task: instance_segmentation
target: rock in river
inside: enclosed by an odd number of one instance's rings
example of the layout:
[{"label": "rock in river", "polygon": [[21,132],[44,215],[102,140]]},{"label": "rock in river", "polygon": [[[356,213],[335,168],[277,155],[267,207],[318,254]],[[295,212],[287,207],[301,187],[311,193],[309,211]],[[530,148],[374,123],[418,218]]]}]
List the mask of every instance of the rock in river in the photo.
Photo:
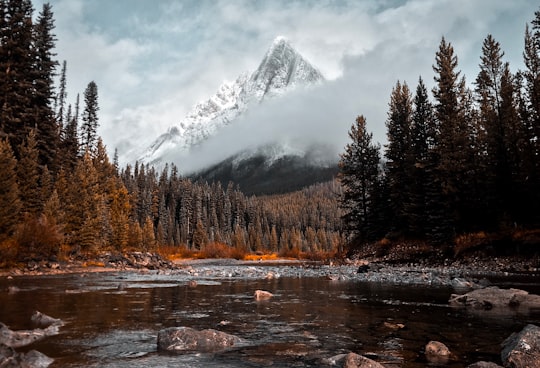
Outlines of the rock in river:
[{"label": "rock in river", "polygon": [[263,290],[256,290],[254,293],[254,298],[257,300],[267,300],[271,298],[272,298],[273,294],[267,291]]},{"label": "rock in river", "polygon": [[502,344],[503,349],[501,353],[501,358],[505,367],[519,368],[518,367],[536,368],[540,367],[540,327],[535,325],[529,324],[521,332],[510,335]]},{"label": "rock in river", "polygon": [[159,331],[157,340],[158,350],[173,352],[216,352],[244,344],[245,342],[242,338],[213,329],[197,330],[187,327],[174,327],[165,329]]},{"label": "rock in river", "polygon": [[353,353],[348,353],[345,357],[343,364],[343,368],[383,368],[385,367],[381,364],[361,355]]},{"label": "rock in river", "polygon": [[526,291],[518,289],[501,289],[497,287],[486,287],[486,288],[474,290],[465,294],[461,295],[452,294],[449,300],[450,305],[471,307],[475,309],[483,309],[488,310],[494,308],[515,308],[519,307],[526,308],[540,308],[540,295],[530,294]]}]

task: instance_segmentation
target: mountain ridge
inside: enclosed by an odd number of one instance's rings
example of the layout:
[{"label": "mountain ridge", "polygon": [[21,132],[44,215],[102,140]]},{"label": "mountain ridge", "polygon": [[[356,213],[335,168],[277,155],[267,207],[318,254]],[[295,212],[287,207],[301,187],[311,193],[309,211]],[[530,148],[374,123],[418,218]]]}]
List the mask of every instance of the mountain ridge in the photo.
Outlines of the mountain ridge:
[{"label": "mountain ridge", "polygon": [[321,83],[325,81],[324,77],[319,70],[306,61],[299,52],[295,50],[285,37],[278,36],[273,42],[256,70],[251,73],[243,73],[234,82],[222,84],[214,95],[207,99],[196,104],[186,117],[177,124],[170,127],[162,134],[138,157],[137,161],[144,164],[157,165],[174,162],[174,158],[187,154],[194,147],[201,144],[210,137],[216,135],[222,128],[231,124],[255,105],[261,104],[267,99],[282,96],[299,87],[306,87]]}]

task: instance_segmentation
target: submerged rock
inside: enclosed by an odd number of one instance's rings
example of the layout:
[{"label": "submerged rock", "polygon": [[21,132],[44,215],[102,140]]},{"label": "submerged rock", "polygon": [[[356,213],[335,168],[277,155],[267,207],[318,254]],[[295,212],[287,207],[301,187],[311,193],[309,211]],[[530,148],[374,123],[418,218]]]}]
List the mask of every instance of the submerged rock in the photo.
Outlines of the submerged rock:
[{"label": "submerged rock", "polygon": [[350,353],[345,356],[343,364],[343,368],[385,368],[383,365],[375,361],[361,355],[353,353]]},{"label": "submerged rock", "polygon": [[2,344],[0,344],[0,367],[4,368],[15,368],[19,367],[30,368],[46,368],[50,366],[55,360],[37,351],[33,350],[29,351],[25,353],[18,353],[12,348]]},{"label": "submerged rock", "polygon": [[64,326],[64,322],[60,319],[54,318],[38,311],[35,311],[31,317],[31,321],[37,326],[42,328],[46,328],[52,326]]},{"label": "submerged rock", "polygon": [[502,344],[503,349],[501,353],[502,360],[505,367],[517,368],[519,367],[536,368],[540,367],[540,327],[530,324],[518,333],[514,333],[507,338]]},{"label": "submerged rock", "polygon": [[450,358],[451,353],[448,347],[444,344],[438,341],[430,341],[425,347],[425,354],[428,361],[432,363],[439,364],[446,364]]},{"label": "submerged rock", "polygon": [[254,293],[254,298],[257,300],[267,300],[273,297],[273,294],[267,291],[261,290],[256,290]]},{"label": "submerged rock", "polygon": [[478,362],[468,365],[467,368],[504,368],[497,364],[492,362],[481,361],[479,362]]},{"label": "submerged rock", "polygon": [[177,352],[216,352],[244,344],[245,342],[242,338],[213,329],[197,330],[187,327],[173,327],[159,331],[157,340],[158,350],[162,351]]},{"label": "submerged rock", "polygon": [[3,344],[9,347],[16,348],[26,346],[43,339],[46,337],[56,335],[59,333],[59,329],[57,325],[52,325],[44,329],[38,328],[31,330],[26,330],[14,331],[10,329],[2,323],[0,323],[0,344]]},{"label": "submerged rock", "polygon": [[461,295],[452,294],[449,300],[450,305],[471,307],[475,309],[481,309],[488,310],[494,308],[515,308],[519,307],[528,308],[540,308],[540,295],[530,294],[526,291],[518,289],[501,289],[497,287],[486,287],[486,288],[474,290],[465,294]]}]

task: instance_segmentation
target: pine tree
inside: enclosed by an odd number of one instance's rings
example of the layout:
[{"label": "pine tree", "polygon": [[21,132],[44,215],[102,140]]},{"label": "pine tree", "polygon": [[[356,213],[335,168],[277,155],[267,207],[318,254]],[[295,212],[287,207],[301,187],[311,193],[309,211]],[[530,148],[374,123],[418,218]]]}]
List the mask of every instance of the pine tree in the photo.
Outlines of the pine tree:
[{"label": "pine tree", "polygon": [[[438,132],[434,147],[435,158],[437,163],[433,173],[436,177],[431,188],[431,206],[438,206],[438,215],[430,218],[430,224],[434,241],[447,244],[452,242],[460,219],[461,184],[464,179],[462,174],[465,169],[465,165],[463,153],[466,147],[464,136],[468,133],[462,129],[461,113],[459,103],[460,88],[463,81],[459,81],[460,72],[456,70],[458,64],[458,60],[452,45],[446,41],[443,37],[436,55],[436,63],[433,67],[436,74],[434,78],[436,85],[433,89],[433,94],[436,101],[435,106],[435,114]],[[436,182],[440,188],[435,187]]]},{"label": "pine tree", "polygon": [[8,137],[13,149],[16,158],[20,157],[18,149],[26,138],[30,129],[35,128],[36,123],[33,108],[33,100],[34,88],[33,73],[34,63],[32,50],[33,28],[32,20],[33,10],[30,0],[6,0],[2,2],[3,26],[0,30],[1,45],[0,50],[0,69],[2,76],[0,80],[0,136]]},{"label": "pine tree", "polygon": [[56,114],[56,118],[60,131],[63,131],[66,119],[66,103],[67,95],[66,86],[67,82],[66,78],[67,70],[67,63],[65,59],[62,64],[62,68],[60,74],[59,89],[56,100],[57,109]]},{"label": "pine tree", "polygon": [[88,85],[84,93],[84,99],[85,105],[82,116],[81,137],[81,146],[82,152],[89,152],[92,156],[96,153],[98,137],[97,132],[99,124],[97,112],[99,111],[98,102],[98,89],[96,83],[92,80]]},{"label": "pine tree", "polygon": [[412,184],[411,173],[413,164],[411,161],[412,157],[410,153],[411,143],[410,133],[413,111],[410,91],[406,83],[402,84],[398,81],[392,91],[387,122],[386,121],[388,143],[385,150],[386,166],[386,173],[392,210],[394,217],[391,222],[392,230],[398,233],[407,232],[409,227],[406,212],[406,203],[410,197]]},{"label": "pine tree", "polygon": [[344,192],[341,204],[345,212],[343,219],[345,223],[354,236],[361,241],[367,240],[369,231],[371,212],[371,193],[377,181],[379,161],[380,161],[379,146],[372,144],[372,134],[368,133],[366,127],[366,122],[364,116],[359,116],[351,127],[349,132],[349,136],[352,141],[346,145],[345,152],[341,155],[339,165],[339,177],[341,182],[344,187]]},{"label": "pine tree", "polygon": [[71,115],[71,105],[68,109],[68,113],[66,119],[67,122],[65,126],[63,131],[61,144],[62,162],[62,166],[67,170],[73,170],[77,163],[79,155],[79,148],[80,150],[78,135],[78,113],[79,95],[77,95],[77,102],[74,116]]},{"label": "pine tree", "polygon": [[59,63],[54,58],[53,50],[55,46],[54,24],[53,13],[50,4],[45,3],[37,19],[37,23],[34,27],[34,34],[33,51],[35,55],[34,66],[34,92],[33,105],[35,113],[35,120],[38,131],[37,135],[40,161],[41,164],[49,167],[53,172],[57,171],[59,164],[57,157],[57,152],[60,140],[60,131],[57,124],[52,104],[54,96],[54,79],[56,67]]},{"label": "pine tree", "polygon": [[43,208],[45,200],[42,196],[43,193],[40,187],[40,172],[38,162],[38,153],[35,130],[32,130],[28,136],[24,145],[19,150],[21,157],[18,163],[17,168],[18,188],[19,188],[22,207],[23,212],[27,213],[33,216],[40,214]]},{"label": "pine tree", "polygon": [[20,218],[20,214],[21,206],[19,198],[19,191],[17,181],[16,167],[17,163],[10,145],[5,139],[1,139],[0,142],[0,241],[4,240],[12,235]]},{"label": "pine tree", "polygon": [[484,143],[481,147],[485,149],[485,155],[483,155],[483,175],[486,185],[486,202],[492,204],[488,210],[500,220],[508,210],[504,200],[510,189],[508,180],[511,176],[505,143],[505,134],[507,134],[507,122],[502,120],[501,111],[501,88],[503,72],[503,63],[502,58],[504,54],[500,48],[500,44],[494,40],[492,36],[488,35],[483,44],[479,75],[476,80],[476,91],[477,99],[480,109],[480,120],[482,136]]}]

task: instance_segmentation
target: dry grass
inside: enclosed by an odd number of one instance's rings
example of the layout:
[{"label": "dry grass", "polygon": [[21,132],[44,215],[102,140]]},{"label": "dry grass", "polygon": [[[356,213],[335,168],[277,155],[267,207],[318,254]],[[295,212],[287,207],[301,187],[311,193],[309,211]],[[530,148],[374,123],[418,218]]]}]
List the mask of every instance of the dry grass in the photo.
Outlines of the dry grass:
[{"label": "dry grass", "polygon": [[182,259],[193,258],[196,253],[189,249],[185,246],[158,246],[157,252],[160,256],[170,261],[173,261]]}]

